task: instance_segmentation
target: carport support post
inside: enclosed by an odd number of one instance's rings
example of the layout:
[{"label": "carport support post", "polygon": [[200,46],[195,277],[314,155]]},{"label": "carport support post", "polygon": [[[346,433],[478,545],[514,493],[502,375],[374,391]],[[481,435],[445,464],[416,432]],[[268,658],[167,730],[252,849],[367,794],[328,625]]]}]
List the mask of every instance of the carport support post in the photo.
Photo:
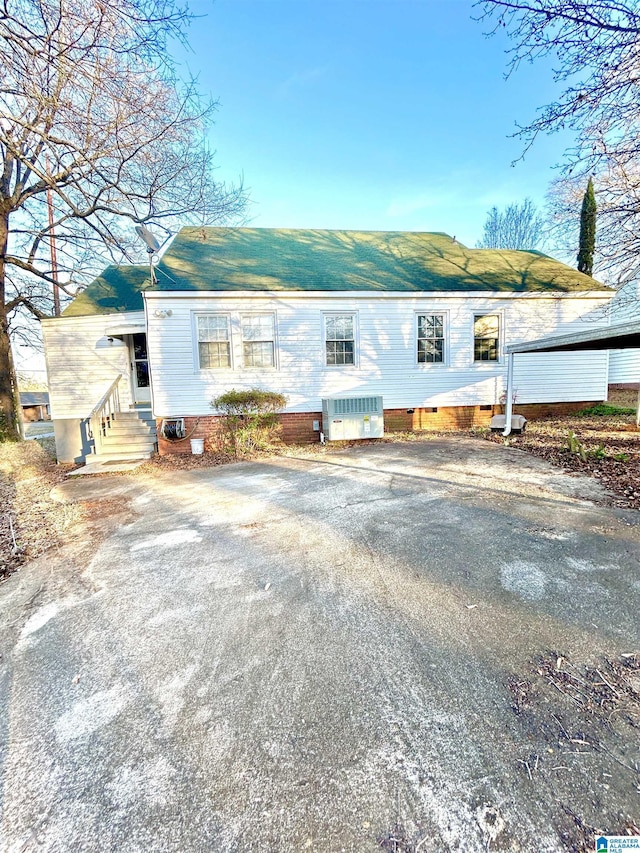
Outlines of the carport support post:
[{"label": "carport support post", "polygon": [[505,427],[502,435],[506,437],[511,433],[512,416],[513,406],[513,367],[514,353],[509,353],[508,356],[507,383],[505,409]]}]

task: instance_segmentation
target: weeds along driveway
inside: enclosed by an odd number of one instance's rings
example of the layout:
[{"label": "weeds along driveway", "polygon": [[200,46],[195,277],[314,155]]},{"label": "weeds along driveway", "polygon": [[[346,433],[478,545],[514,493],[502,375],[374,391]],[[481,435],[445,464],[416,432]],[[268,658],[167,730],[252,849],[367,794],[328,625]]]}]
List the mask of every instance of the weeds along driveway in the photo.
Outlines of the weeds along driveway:
[{"label": "weeds along driveway", "polygon": [[3,650],[1,683],[3,851],[171,851],[582,850],[595,830],[620,835],[638,822],[640,657],[639,515],[590,504],[599,487],[593,481],[572,477],[518,451],[470,439],[450,438],[417,443],[372,445],[315,456],[290,457],[143,479],[124,477],[65,484],[65,499],[93,496],[101,538],[90,531],[54,557],[32,563],[0,587]]}]

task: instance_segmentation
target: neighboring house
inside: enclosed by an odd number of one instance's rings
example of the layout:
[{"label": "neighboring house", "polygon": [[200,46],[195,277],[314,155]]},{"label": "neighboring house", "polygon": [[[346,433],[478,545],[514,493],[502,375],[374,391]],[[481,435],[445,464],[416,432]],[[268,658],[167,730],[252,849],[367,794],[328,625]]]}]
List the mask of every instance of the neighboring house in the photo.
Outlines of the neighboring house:
[{"label": "neighboring house", "polygon": [[28,422],[33,422],[46,420],[50,420],[49,407],[49,394],[46,392],[20,392],[19,395],[23,421]]},{"label": "neighboring house", "polygon": [[[640,381],[640,349],[633,348],[611,350],[609,364],[609,385],[637,385]],[[617,291],[611,302],[611,323],[615,324],[640,321],[640,285],[636,279],[627,283]]]},{"label": "neighboring house", "polygon": [[[211,400],[228,389],[258,387],[285,393],[289,402],[281,418],[285,440],[318,441],[323,398],[383,396],[385,426],[394,429],[437,429],[486,425],[503,402],[506,372],[504,345],[608,324],[606,307],[614,291],[539,252],[468,249],[445,234],[233,228],[185,228],[179,232],[155,269],[154,285],[145,267],[109,267],[59,317],[42,321],[52,410],[60,460],[79,460],[93,448],[86,432],[91,411],[100,445],[109,408],[125,411],[124,420],[136,420],[134,405],[149,424],[184,417],[187,434],[205,438],[216,424]],[[514,386],[518,410],[527,415],[572,409],[606,398],[608,358],[606,351],[524,356],[517,359]],[[160,452],[189,450],[188,440],[171,443],[160,439]]]}]

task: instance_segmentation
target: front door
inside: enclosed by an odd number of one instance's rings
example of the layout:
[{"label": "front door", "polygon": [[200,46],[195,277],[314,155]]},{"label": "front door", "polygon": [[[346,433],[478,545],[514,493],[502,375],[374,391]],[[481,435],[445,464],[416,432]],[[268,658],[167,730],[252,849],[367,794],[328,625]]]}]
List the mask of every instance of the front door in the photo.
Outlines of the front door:
[{"label": "front door", "polygon": [[132,381],[133,399],[134,403],[138,404],[143,403],[150,403],[151,399],[150,393],[149,370],[146,333],[137,333],[130,336],[130,350]]}]

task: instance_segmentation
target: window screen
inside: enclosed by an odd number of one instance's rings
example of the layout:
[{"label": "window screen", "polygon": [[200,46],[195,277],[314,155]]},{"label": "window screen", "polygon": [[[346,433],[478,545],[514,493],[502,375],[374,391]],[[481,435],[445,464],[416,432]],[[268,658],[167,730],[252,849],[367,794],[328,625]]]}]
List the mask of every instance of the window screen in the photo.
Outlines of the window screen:
[{"label": "window screen", "polygon": [[201,369],[231,368],[231,355],[229,325],[229,318],[225,315],[211,315],[197,316],[198,349],[199,365]]},{"label": "window screen", "polygon": [[418,363],[442,363],[444,360],[444,316],[440,314],[427,314],[418,316],[417,347],[417,359]]},{"label": "window screen", "polygon": [[355,359],[354,315],[350,314],[342,315],[326,315],[325,320],[325,332],[326,364],[330,366],[339,365],[354,365]]},{"label": "window screen", "polygon": [[275,367],[275,347],[274,318],[272,314],[264,315],[243,315],[241,319],[243,346],[243,367]]},{"label": "window screen", "polygon": [[500,317],[496,314],[487,314],[474,316],[474,361],[478,362],[491,361],[498,361],[499,355]]}]

